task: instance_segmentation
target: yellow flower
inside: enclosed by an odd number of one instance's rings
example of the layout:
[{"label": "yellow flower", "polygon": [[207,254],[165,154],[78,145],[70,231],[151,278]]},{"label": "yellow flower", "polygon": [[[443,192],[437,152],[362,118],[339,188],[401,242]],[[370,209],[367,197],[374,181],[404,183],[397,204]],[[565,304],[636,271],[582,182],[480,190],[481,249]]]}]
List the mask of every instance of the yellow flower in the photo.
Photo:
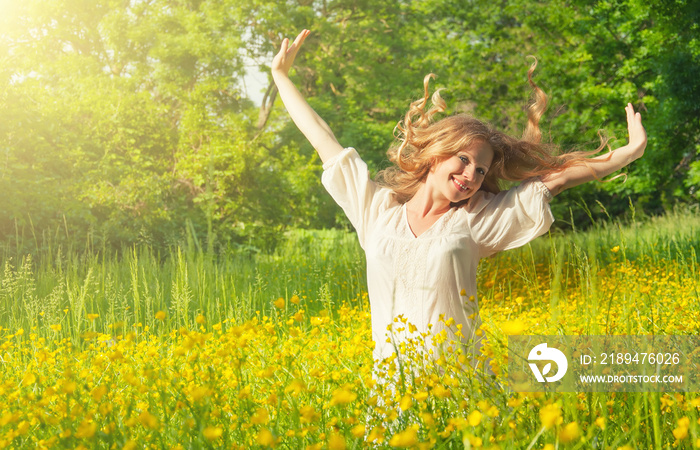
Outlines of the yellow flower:
[{"label": "yellow flower", "polygon": [[467,420],[469,424],[469,425],[474,427],[478,425],[481,421],[482,419],[482,415],[480,411],[476,410],[474,410],[468,415]]},{"label": "yellow flower", "polygon": [[353,392],[347,387],[343,387],[335,390],[332,396],[331,405],[344,405],[348,404],[352,402],[357,398],[357,394]]},{"label": "yellow flower", "polygon": [[354,437],[358,438],[362,438],[365,435],[366,429],[365,425],[361,424],[357,425],[351,429],[351,433]]},{"label": "yellow flower", "polygon": [[195,386],[191,388],[189,393],[194,403],[198,402],[204,398],[209,396],[212,394],[212,390],[206,386]]},{"label": "yellow flower", "polygon": [[345,440],[340,434],[336,433],[332,433],[328,440],[328,450],[343,450],[347,449]]},{"label": "yellow flower", "polygon": [[28,372],[24,377],[22,381],[23,384],[28,385],[34,384],[36,381],[36,377],[33,372]]},{"label": "yellow flower", "polygon": [[559,434],[559,438],[561,442],[565,443],[569,443],[574,441],[579,438],[580,434],[580,429],[578,423],[574,421],[566,425],[560,430]]},{"label": "yellow flower", "polygon": [[498,416],[499,415],[499,411],[497,407],[494,405],[493,405],[488,408],[487,409],[485,413],[488,416],[494,418]]},{"label": "yellow flower", "polygon": [[616,253],[620,250],[620,246],[614,246],[611,250],[611,252]]},{"label": "yellow flower", "polygon": [[412,404],[412,399],[410,395],[406,394],[402,398],[399,404],[400,408],[404,411],[405,411],[411,408]]},{"label": "yellow flower", "polygon": [[92,321],[93,321],[99,317],[99,314],[91,313],[89,314],[87,314],[87,318]]},{"label": "yellow flower", "polygon": [[258,425],[265,424],[269,421],[269,416],[268,412],[266,408],[259,408],[253,415],[250,420],[252,424]]},{"label": "yellow flower", "polygon": [[276,442],[275,438],[269,429],[263,427],[258,433],[256,439],[257,443],[262,446],[270,447],[274,447]]},{"label": "yellow flower", "polygon": [[300,299],[298,295],[294,295],[290,298],[290,302],[296,305],[298,305],[300,303]]},{"label": "yellow flower", "polygon": [[75,435],[76,438],[84,438],[89,439],[93,437],[97,430],[98,426],[97,423],[84,421],[79,425]]},{"label": "yellow flower", "polygon": [[451,392],[440,384],[439,384],[435,386],[434,386],[432,390],[433,395],[440,398],[447,398],[451,396]]},{"label": "yellow flower", "polygon": [[405,430],[396,434],[390,439],[389,444],[390,446],[395,447],[406,448],[414,446],[418,443],[417,431],[414,425]]},{"label": "yellow flower", "polygon": [[223,433],[223,428],[215,426],[208,426],[203,430],[203,434],[205,438],[211,441],[215,440],[221,437]]},{"label": "yellow flower", "polygon": [[55,331],[61,331],[62,327],[61,324],[56,324],[54,325],[49,325],[50,328]]},{"label": "yellow flower", "polygon": [[523,399],[520,397],[512,397],[514,398],[510,398],[507,402],[507,405],[511,407],[515,408],[519,406],[523,403]]},{"label": "yellow flower", "polygon": [[603,417],[599,417],[595,420],[595,424],[603,430],[605,430],[605,420]]},{"label": "yellow flower", "polygon": [[159,422],[157,418],[146,410],[139,415],[138,419],[141,424],[145,427],[151,429],[157,429],[159,426]]},{"label": "yellow flower", "polygon": [[299,411],[301,416],[300,418],[302,423],[306,422],[307,423],[311,423],[319,416],[313,407],[308,405],[306,405],[301,407]]},{"label": "yellow flower", "polygon": [[273,302],[274,306],[278,308],[279,309],[283,309],[285,305],[285,299],[281,297],[279,298]]},{"label": "yellow flower", "polygon": [[303,380],[297,379],[293,379],[290,383],[285,389],[285,393],[289,393],[291,392],[297,395],[305,391],[306,390],[306,386]]},{"label": "yellow flower", "polygon": [[561,410],[558,404],[549,404],[540,409],[539,413],[542,424],[545,428],[551,428],[555,425],[561,423]]},{"label": "yellow flower", "polygon": [[416,401],[421,402],[427,399],[429,394],[425,391],[421,391],[414,394],[414,397]]},{"label": "yellow flower", "polygon": [[671,431],[677,440],[682,440],[688,437],[688,431],[690,422],[687,417],[683,417],[677,421],[678,427]]},{"label": "yellow flower", "polygon": [[463,442],[466,448],[467,447],[466,442],[467,440],[471,447],[478,448],[482,447],[483,443],[483,440],[479,437],[474,436],[470,434],[466,434],[463,440]]},{"label": "yellow flower", "polygon": [[161,310],[162,311],[158,311],[155,315],[155,318],[162,321],[165,320],[166,316],[166,312]]},{"label": "yellow flower", "polygon": [[688,428],[684,427],[678,427],[671,431],[677,440],[682,440],[688,437]]},{"label": "yellow flower", "polygon": [[429,427],[433,426],[435,422],[434,418],[432,414],[428,412],[422,412],[421,414],[420,412],[420,417],[424,424]]},{"label": "yellow flower", "polygon": [[96,387],[91,391],[91,396],[95,401],[99,401],[107,392],[108,390],[107,386],[103,385],[100,385]]},{"label": "yellow flower", "polygon": [[202,325],[206,323],[206,318],[201,314],[200,314],[195,318],[196,323]]},{"label": "yellow flower", "polygon": [[70,395],[71,394],[75,391],[77,387],[77,383],[73,381],[67,380],[63,382],[63,392]]},{"label": "yellow flower", "polygon": [[523,333],[527,327],[523,321],[519,319],[516,319],[511,321],[507,321],[503,323],[501,327],[505,335],[519,335]]},{"label": "yellow flower", "polygon": [[367,437],[367,442],[374,443],[380,443],[384,442],[384,432],[385,430],[381,427],[378,426],[373,428],[372,429]]}]

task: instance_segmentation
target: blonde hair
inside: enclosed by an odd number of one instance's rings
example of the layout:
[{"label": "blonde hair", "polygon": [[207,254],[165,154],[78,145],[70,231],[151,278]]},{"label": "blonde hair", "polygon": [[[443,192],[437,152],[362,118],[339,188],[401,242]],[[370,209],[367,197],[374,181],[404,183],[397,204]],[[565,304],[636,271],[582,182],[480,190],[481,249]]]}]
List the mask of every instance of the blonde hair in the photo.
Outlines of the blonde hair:
[{"label": "blonde hair", "polygon": [[[494,152],[493,160],[480,189],[488,192],[497,193],[501,190],[500,180],[520,181],[558,171],[576,165],[586,164],[586,158],[601,151],[607,145],[608,139],[601,136],[601,144],[595,151],[577,151],[560,154],[558,147],[552,144],[543,143],[539,123],[547,107],[547,96],[531,78],[537,64],[536,59],[527,72],[529,85],[533,88],[533,100],[527,109],[528,122],[521,138],[517,139],[497,130],[489,124],[465,114],[449,116],[436,121],[434,116],[446,110],[446,104],[440,95],[440,89],[436,90],[431,97],[429,93],[429,83],[434,74],[427,75],[424,79],[424,95],[422,99],[412,102],[403,120],[398,123],[395,129],[397,141],[387,152],[388,158],[395,164],[377,174],[377,181],[393,190],[399,203],[404,203],[411,199],[425,179],[433,165],[454,155],[476,142],[486,142]],[[429,97],[432,105],[427,108]]]}]

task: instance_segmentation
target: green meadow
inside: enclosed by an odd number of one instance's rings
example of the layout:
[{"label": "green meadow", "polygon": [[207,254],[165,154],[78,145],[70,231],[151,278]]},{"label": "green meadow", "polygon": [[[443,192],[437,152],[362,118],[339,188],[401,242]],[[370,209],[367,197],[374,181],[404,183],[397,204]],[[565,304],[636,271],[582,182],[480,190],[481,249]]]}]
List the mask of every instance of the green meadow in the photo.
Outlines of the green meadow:
[{"label": "green meadow", "polygon": [[205,252],[193,235],[187,244],[162,254],[143,246],[114,253],[95,251],[69,254],[45,241],[36,255],[4,255],[5,265],[0,285],[2,359],[0,445],[11,448],[434,448],[689,448],[698,444],[699,396],[691,392],[516,393],[507,388],[507,334],[558,335],[602,334],[697,335],[700,328],[697,249],[700,242],[700,215],[688,208],[658,218],[633,218],[628,223],[604,222],[589,230],[547,235],[525,247],[484,260],[479,271],[481,314],[488,342],[482,349],[482,359],[489,358],[495,377],[481,377],[476,370],[465,370],[459,351],[422,363],[411,348],[402,350],[408,359],[397,384],[379,384],[375,372],[397,377],[395,365],[372,367],[369,305],[365,288],[363,255],[354,235],[343,231],[292,231],[274,253]]}]

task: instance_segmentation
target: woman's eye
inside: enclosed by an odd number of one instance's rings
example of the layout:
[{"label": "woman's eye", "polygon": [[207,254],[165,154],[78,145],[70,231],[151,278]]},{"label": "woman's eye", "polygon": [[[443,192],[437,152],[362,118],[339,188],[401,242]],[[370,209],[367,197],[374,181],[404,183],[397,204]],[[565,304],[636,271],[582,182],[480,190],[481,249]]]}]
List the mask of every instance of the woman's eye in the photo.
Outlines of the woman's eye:
[{"label": "woman's eye", "polygon": [[468,158],[464,156],[461,156],[459,157],[462,162],[466,164],[469,162]]},{"label": "woman's eye", "polygon": [[485,173],[486,173],[484,169],[479,168],[478,170],[477,168],[477,172],[481,175],[485,175]]}]

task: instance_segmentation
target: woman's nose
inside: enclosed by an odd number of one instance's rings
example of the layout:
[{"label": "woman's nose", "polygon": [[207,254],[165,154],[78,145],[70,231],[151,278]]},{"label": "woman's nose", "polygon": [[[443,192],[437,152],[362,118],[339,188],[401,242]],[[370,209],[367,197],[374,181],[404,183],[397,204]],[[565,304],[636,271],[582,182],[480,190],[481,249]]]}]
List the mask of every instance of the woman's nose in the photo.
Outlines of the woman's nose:
[{"label": "woman's nose", "polygon": [[463,176],[464,176],[470,181],[474,180],[475,171],[474,166],[470,164],[466,165],[463,171]]}]

